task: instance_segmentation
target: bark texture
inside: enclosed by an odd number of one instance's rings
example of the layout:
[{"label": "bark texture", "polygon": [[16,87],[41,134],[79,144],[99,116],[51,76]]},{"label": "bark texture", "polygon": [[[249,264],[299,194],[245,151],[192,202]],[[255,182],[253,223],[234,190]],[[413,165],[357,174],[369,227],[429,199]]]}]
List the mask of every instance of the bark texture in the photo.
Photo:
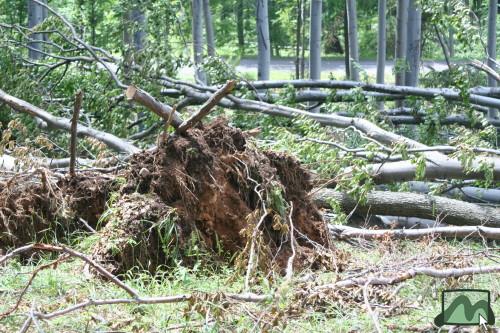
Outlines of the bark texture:
[{"label": "bark texture", "polygon": [[448,224],[457,225],[480,226],[500,227],[500,209],[489,206],[475,204],[447,198],[412,193],[400,192],[373,191],[369,193],[365,204],[361,204],[347,194],[329,189],[323,189],[313,193],[313,199],[315,203],[321,207],[330,208],[330,202],[337,202],[345,212],[349,213],[354,210],[363,214],[371,214],[418,217],[428,219],[435,219]]},{"label": "bark texture", "polygon": [[347,15],[348,21],[348,29],[349,51],[349,67],[350,79],[355,81],[359,81],[359,72],[358,68],[359,64],[359,47],[357,35],[357,21],[356,0],[346,0]]},{"label": "bark texture", "polygon": [[268,0],[257,0],[256,13],[257,20],[256,21],[257,32],[258,50],[258,80],[269,80],[270,74],[271,47],[270,43],[269,30],[268,7]]}]

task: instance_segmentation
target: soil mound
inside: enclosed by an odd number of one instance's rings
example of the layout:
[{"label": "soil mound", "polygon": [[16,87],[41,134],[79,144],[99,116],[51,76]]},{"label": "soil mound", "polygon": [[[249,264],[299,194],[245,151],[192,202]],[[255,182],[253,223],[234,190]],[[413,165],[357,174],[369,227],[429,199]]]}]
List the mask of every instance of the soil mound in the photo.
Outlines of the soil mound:
[{"label": "soil mound", "polygon": [[[180,258],[186,261],[204,254],[228,254],[239,265],[246,265],[251,240],[255,241],[259,267],[283,269],[292,251],[291,222],[295,230],[293,244],[297,253],[295,262],[297,266],[324,264],[324,261],[315,259],[316,250],[330,247],[328,231],[318,210],[306,195],[311,188],[310,175],[294,158],[282,153],[259,151],[241,130],[226,125],[225,119],[217,119],[205,127],[191,128],[182,136],[172,135],[166,138],[155,151],[144,152],[134,155],[125,171],[116,176],[88,175],[75,179],[62,178],[56,182],[53,198],[39,199],[40,185],[30,188],[29,194],[39,198],[20,208],[24,215],[37,215],[34,232],[16,243],[38,240],[53,216],[72,218],[58,218],[66,221],[81,217],[99,229],[93,258],[104,263],[115,273],[122,273],[135,266],[154,271],[161,265],[167,265]],[[61,203],[68,212],[61,214]],[[26,223],[14,218],[15,224]],[[2,192],[0,200],[6,200]],[[109,195],[114,192],[112,201]]]}]

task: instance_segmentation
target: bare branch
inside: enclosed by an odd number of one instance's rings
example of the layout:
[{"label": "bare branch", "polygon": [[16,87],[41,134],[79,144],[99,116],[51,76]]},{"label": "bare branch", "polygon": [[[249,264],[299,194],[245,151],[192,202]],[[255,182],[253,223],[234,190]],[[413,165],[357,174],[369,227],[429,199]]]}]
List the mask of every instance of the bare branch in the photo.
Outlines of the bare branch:
[{"label": "bare branch", "polygon": [[399,239],[415,239],[427,237],[439,237],[462,238],[475,238],[500,240],[500,228],[495,228],[480,226],[465,226],[459,227],[455,226],[443,227],[438,227],[422,229],[403,229],[373,230],[362,229],[341,225],[329,225],[329,229],[334,237],[341,239],[347,239],[358,238],[370,240]]}]

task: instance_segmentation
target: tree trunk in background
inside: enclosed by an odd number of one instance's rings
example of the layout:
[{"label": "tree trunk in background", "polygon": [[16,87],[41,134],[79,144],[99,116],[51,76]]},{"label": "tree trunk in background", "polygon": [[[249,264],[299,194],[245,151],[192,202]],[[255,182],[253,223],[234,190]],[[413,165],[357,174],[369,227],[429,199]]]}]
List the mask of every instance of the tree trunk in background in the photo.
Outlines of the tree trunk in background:
[{"label": "tree trunk in background", "polygon": [[193,60],[195,68],[195,80],[201,83],[206,84],[206,76],[201,67],[203,59],[203,8],[202,0],[192,0],[192,28],[193,50]]},{"label": "tree trunk in background", "polygon": [[269,33],[268,8],[268,0],[257,0],[256,25],[257,29],[258,51],[258,80],[269,80],[270,74],[270,69],[271,51]]},{"label": "tree trunk in background", "polygon": [[[496,70],[496,64],[495,66],[496,56],[496,28],[497,12],[498,0],[489,0],[488,29],[487,47],[488,59],[487,63],[489,67]],[[498,118],[498,110],[496,109],[490,108],[488,112],[488,118]],[[496,80],[490,76],[488,76],[488,85],[494,88],[497,84]]]},{"label": "tree trunk in background", "polygon": [[134,52],[138,52],[144,49],[144,42],[146,34],[146,20],[144,11],[140,7],[138,2],[131,11],[130,19],[133,26],[133,42]]},{"label": "tree trunk in background", "polygon": [[322,0],[311,0],[311,5],[310,26],[309,59],[310,57],[309,63],[310,79],[320,79],[321,71],[321,41],[322,7]]},{"label": "tree trunk in background", "polygon": [[97,24],[96,5],[96,1],[91,1],[90,6],[90,13],[88,21],[90,26],[91,34],[91,43],[92,45],[96,45],[96,30]]},{"label": "tree trunk in background", "polygon": [[[34,2],[35,1],[28,0],[28,28],[32,28],[44,21],[47,16],[47,10],[42,6]],[[41,53],[36,50],[43,50],[42,43],[36,42],[27,43],[31,49],[29,49],[29,58],[35,60],[41,59],[43,57],[42,53]],[[30,34],[30,38],[34,40],[45,40],[45,35],[38,33]],[[46,0],[42,1],[46,4]]]},{"label": "tree trunk in background", "polygon": [[210,7],[210,0],[203,0],[203,8],[205,23],[206,36],[207,44],[207,51],[208,55],[212,57],[215,56],[215,40],[213,22]]},{"label": "tree trunk in background", "polygon": [[244,7],[243,0],[238,0],[236,7],[236,21],[237,27],[238,45],[241,52],[244,53],[245,40],[244,37]]},{"label": "tree trunk in background", "polygon": [[343,27],[344,39],[344,54],[346,78],[349,79],[350,77],[350,62],[349,47],[348,26],[347,4],[347,2],[346,1],[343,15],[344,17],[343,23],[344,23]]},{"label": "tree trunk in background", "polygon": [[301,17],[302,15],[302,25],[301,30],[302,28],[301,35],[302,35],[301,40],[301,54],[300,73],[301,79],[305,79],[305,61],[306,39],[306,29],[307,9],[306,11],[307,4],[307,0],[302,0]]},{"label": "tree trunk in background", "polygon": [[408,69],[405,74],[405,86],[416,86],[418,83],[418,78],[421,50],[421,11],[416,6],[416,0],[409,0],[408,18],[407,41],[407,55]]},{"label": "tree trunk in background", "polygon": [[397,5],[397,18],[396,35],[395,58],[395,81],[396,85],[404,85],[405,81],[406,54],[407,38],[408,12],[408,0],[398,0]]},{"label": "tree trunk in background", "polygon": [[356,1],[354,0],[347,0],[348,31],[349,48],[350,72],[350,79],[355,81],[359,81],[359,72],[358,68],[359,64],[359,50],[357,34],[357,24]]},{"label": "tree trunk in background", "polygon": [[296,35],[296,46],[295,73],[295,77],[296,79],[300,79],[300,69],[301,63],[300,65],[301,56],[300,58],[301,42],[302,44],[301,40],[302,34],[301,36],[302,26],[302,0],[297,0],[297,8],[296,6],[297,14]]},{"label": "tree trunk in background", "polygon": [[377,71],[376,82],[383,84],[385,80],[386,51],[386,22],[387,0],[378,0],[378,28],[377,51]]},{"label": "tree trunk in background", "polygon": [[[321,77],[321,46],[322,4],[322,0],[311,0],[310,9],[310,26],[309,59],[309,75],[311,80],[319,80]],[[321,108],[315,107],[310,110],[312,112],[319,112]]]},{"label": "tree trunk in background", "polygon": [[[454,31],[452,27],[450,26],[448,30],[447,46],[448,46],[449,53],[449,57],[452,58],[454,57]],[[445,4],[446,6],[446,11],[448,15],[452,15],[453,13],[450,2],[451,1],[447,0]]]}]

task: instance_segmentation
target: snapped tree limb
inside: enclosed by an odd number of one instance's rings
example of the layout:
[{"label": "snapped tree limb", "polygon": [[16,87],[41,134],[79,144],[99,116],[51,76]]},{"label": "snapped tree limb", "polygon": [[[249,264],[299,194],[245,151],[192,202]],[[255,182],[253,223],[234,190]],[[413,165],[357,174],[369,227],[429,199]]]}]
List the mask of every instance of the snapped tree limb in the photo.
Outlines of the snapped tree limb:
[{"label": "snapped tree limb", "polygon": [[134,86],[128,86],[125,92],[125,96],[126,96],[128,100],[132,100],[145,107],[153,112],[159,116],[166,122],[170,121],[173,127],[177,128],[181,125],[183,121],[180,115],[171,108],[171,107],[160,102],[148,93]]}]

